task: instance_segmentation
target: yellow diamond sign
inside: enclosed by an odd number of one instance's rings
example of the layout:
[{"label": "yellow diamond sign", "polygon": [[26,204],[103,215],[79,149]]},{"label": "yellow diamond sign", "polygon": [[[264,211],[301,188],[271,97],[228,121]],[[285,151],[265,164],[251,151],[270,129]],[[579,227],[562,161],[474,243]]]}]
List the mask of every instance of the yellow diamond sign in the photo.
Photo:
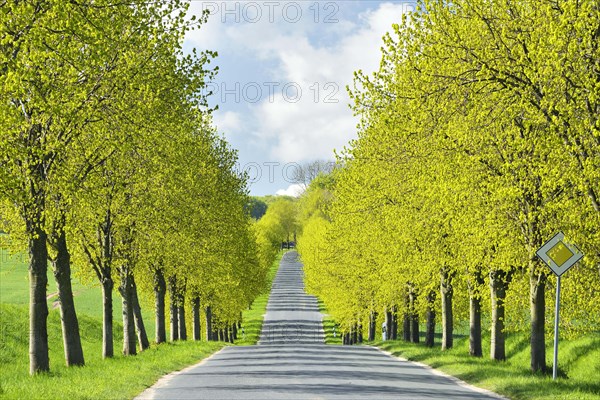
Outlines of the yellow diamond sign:
[{"label": "yellow diamond sign", "polygon": [[565,264],[574,254],[567,247],[561,240],[557,244],[546,253],[559,267]]},{"label": "yellow diamond sign", "polygon": [[553,271],[556,275],[560,276],[561,275],[583,257],[583,255],[576,246],[573,245],[566,242],[563,233],[559,232],[536,252],[539,258],[543,260]]}]

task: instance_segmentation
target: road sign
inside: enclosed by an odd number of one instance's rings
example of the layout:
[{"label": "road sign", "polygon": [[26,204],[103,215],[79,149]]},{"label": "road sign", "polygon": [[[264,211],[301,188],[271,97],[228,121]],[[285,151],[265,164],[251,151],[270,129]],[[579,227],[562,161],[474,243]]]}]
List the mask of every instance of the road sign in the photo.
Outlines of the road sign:
[{"label": "road sign", "polygon": [[576,246],[569,243],[564,240],[564,234],[560,232],[542,246],[536,253],[539,258],[546,263],[557,276],[561,276],[563,274],[583,257],[583,255]]},{"label": "road sign", "polygon": [[554,344],[553,365],[553,379],[557,379],[558,348],[559,328],[560,297],[561,281],[561,276],[584,256],[575,245],[567,243],[564,239],[564,234],[560,232],[547,242],[536,252],[537,256],[547,264],[557,276],[555,311]]}]

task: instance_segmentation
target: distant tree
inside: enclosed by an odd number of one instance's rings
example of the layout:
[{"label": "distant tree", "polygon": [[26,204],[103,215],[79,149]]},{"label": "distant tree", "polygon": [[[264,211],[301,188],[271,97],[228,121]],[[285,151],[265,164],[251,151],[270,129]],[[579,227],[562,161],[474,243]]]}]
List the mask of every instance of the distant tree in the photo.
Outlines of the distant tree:
[{"label": "distant tree", "polygon": [[251,197],[246,205],[246,209],[249,214],[253,219],[258,220],[266,213],[267,209],[267,203],[256,197]]},{"label": "distant tree", "polygon": [[318,160],[305,163],[294,168],[292,174],[291,179],[292,183],[301,185],[303,189],[306,189],[312,181],[320,175],[323,174],[327,175],[333,171],[335,167],[335,161]]}]

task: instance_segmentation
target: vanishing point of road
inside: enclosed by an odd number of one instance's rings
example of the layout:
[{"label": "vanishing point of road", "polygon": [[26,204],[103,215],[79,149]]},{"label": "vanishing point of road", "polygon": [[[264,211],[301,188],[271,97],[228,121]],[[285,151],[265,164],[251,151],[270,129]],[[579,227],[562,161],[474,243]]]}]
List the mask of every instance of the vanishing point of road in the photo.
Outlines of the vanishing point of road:
[{"label": "vanishing point of road", "polygon": [[398,359],[370,346],[355,346],[325,345],[322,324],[316,298],[306,294],[304,290],[302,266],[296,252],[288,252],[283,257],[271,291],[260,339],[256,346],[226,347],[201,363],[165,377],[140,395],[137,399],[276,399],[280,400],[295,399],[437,399],[450,400],[475,399],[488,400],[501,398],[495,394],[474,388],[422,366]]}]

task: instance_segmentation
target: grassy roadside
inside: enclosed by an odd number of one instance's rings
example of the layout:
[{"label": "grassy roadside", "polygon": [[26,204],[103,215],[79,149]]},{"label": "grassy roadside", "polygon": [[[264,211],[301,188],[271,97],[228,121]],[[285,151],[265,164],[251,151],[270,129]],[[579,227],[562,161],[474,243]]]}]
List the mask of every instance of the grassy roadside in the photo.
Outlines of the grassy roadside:
[{"label": "grassy roadside", "polygon": [[238,338],[235,342],[236,345],[255,345],[258,341],[262,327],[264,314],[266,313],[266,309],[270,293],[272,283],[277,272],[282,257],[285,252],[279,252],[268,273],[267,280],[267,291],[256,298],[249,309],[245,310],[242,315],[242,319],[243,335],[238,332]]},{"label": "grassy roadside", "polygon": [[323,315],[322,322],[325,334],[325,344],[336,345],[342,345],[342,337],[338,326],[336,322],[328,313],[325,305],[322,300],[318,299],[319,310]]},{"label": "grassy roadside", "polygon": [[[566,377],[553,382],[551,375],[533,374],[529,371],[529,340],[527,334],[515,333],[507,337],[507,361],[503,362],[492,361],[486,355],[479,359],[468,356],[469,338],[455,338],[453,349],[442,352],[438,346],[430,349],[421,344],[414,344],[401,341],[374,342],[372,344],[397,356],[424,363],[476,386],[488,389],[514,400],[600,400],[600,336],[561,341],[559,348],[559,366],[561,374]],[[550,340],[547,349],[547,356],[549,361],[552,353],[552,344]],[[484,340],[484,348],[489,349],[489,334]]]},{"label": "grassy roadside", "polygon": [[[454,335],[454,349],[442,352],[438,342],[434,348],[427,348],[424,344],[424,336],[422,332],[420,344],[407,343],[401,340],[365,342],[365,344],[376,346],[396,356],[428,365],[475,386],[490,390],[513,400],[600,400],[600,335],[596,334],[571,340],[562,340],[559,344],[559,380],[553,381],[550,375],[532,374],[529,369],[529,336],[524,333],[507,333],[506,345],[507,361],[503,362],[491,361],[486,353],[482,358],[469,357],[469,337],[464,335]],[[328,315],[325,305],[319,299],[319,309],[324,315],[323,322],[327,344],[341,344],[342,340],[336,322]],[[548,363],[551,368],[552,341],[548,339],[546,352]],[[483,334],[483,349],[490,349],[490,336]],[[336,327],[336,337],[333,336],[333,327]]]},{"label": "grassy roadside", "polygon": [[[101,301],[100,288],[85,286],[75,278],[73,282],[83,349],[86,360],[86,367],[66,368],[64,360],[59,311],[54,305],[54,280],[49,270],[49,310],[48,325],[51,372],[33,377],[29,376],[28,343],[28,285],[26,260],[21,256],[11,256],[4,250],[0,248],[0,398],[15,399],[59,398],[82,399],[133,398],[166,374],[196,363],[222,348],[226,343],[186,341],[156,345],[134,357],[124,357],[119,354],[122,341],[122,326],[115,317],[113,330],[116,355],[115,359],[105,360],[101,358]],[[237,344],[255,344],[258,339],[269,295],[268,292],[258,298],[244,316],[245,340],[240,340]],[[150,307],[145,307],[145,317],[148,333],[153,331],[153,315]],[[282,252],[269,271],[269,288],[277,270]],[[116,297],[114,315],[120,315],[120,303]]]},{"label": "grassy roadside", "polygon": [[[113,359],[105,360],[101,359],[101,320],[82,315],[79,320],[86,363],[85,367],[65,367],[64,361],[59,312],[55,310],[51,311],[48,319],[51,372],[31,377],[28,373],[29,368],[28,351],[28,309],[24,306],[0,304],[0,397],[10,399],[65,399],[99,399],[132,398],[156,382],[159,377],[197,362],[223,347],[224,343],[188,341],[156,345],[136,356],[126,357],[118,355]],[[118,354],[122,336],[116,336],[115,341],[115,349]]]}]

